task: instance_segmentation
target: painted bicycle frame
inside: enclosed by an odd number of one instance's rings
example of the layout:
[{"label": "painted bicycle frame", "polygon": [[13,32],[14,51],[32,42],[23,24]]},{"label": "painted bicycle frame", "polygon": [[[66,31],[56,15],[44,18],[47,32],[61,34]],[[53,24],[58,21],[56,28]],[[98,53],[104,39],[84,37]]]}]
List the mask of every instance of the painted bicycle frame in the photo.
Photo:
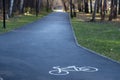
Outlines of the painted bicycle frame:
[{"label": "painted bicycle frame", "polygon": [[66,75],[70,74],[68,73],[72,71],[76,72],[80,71],[87,72],[94,72],[98,71],[98,68],[93,67],[89,66],[80,67],[72,66],[64,67],[56,66],[52,68],[55,69],[50,71],[49,70],[49,74],[54,75]]}]

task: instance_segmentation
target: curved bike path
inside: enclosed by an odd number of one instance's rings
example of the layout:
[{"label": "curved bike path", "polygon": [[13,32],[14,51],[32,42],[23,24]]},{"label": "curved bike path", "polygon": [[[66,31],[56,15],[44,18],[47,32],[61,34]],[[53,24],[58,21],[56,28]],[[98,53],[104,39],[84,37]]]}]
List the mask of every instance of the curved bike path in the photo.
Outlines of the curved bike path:
[{"label": "curved bike path", "polygon": [[[32,23],[24,26],[21,28],[17,29],[5,34],[0,35],[0,80],[120,80],[120,64],[108,59],[95,54],[93,53],[95,52],[90,51],[78,46],[75,41],[74,35],[70,22],[69,15],[66,13],[52,13],[42,19]],[[52,75],[48,72],[55,69],[52,68],[56,66],[65,67],[72,66],[81,67],[85,66],[89,66],[94,67],[98,69],[99,70],[95,72],[71,71],[70,71],[68,75],[60,75],[62,76],[56,75]]]}]

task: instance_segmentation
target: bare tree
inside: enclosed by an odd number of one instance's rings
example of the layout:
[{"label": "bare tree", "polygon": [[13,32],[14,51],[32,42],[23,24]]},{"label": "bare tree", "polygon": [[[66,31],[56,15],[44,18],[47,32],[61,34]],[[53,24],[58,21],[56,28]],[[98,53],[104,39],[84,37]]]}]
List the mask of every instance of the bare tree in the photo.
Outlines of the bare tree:
[{"label": "bare tree", "polygon": [[119,1],[119,10],[118,14],[120,14],[120,0]]},{"label": "bare tree", "polygon": [[92,7],[92,0],[90,0],[90,13],[92,13],[93,12]]},{"label": "bare tree", "polygon": [[85,13],[89,13],[88,2],[88,0],[84,0],[85,9]]},{"label": "bare tree", "polygon": [[101,20],[104,20],[105,18],[107,6],[107,0],[104,0],[103,4],[104,5],[100,7],[102,8],[101,11]]},{"label": "bare tree", "polygon": [[102,14],[103,6],[102,8],[103,4],[102,6],[103,0],[100,0],[100,15],[102,20]]},{"label": "bare tree", "polygon": [[70,0],[70,14],[72,19],[73,17],[73,12],[72,7],[73,9],[72,4],[72,0]]},{"label": "bare tree", "polygon": [[109,21],[112,21],[113,18],[117,18],[117,0],[111,0],[111,8],[109,17]]},{"label": "bare tree", "polygon": [[[17,15],[25,13],[23,12],[35,13],[36,9],[36,5],[37,7],[37,12],[38,14],[40,10],[45,9],[46,9],[46,5],[48,4],[50,6],[47,8],[51,9],[53,4],[53,2],[54,0],[37,0],[37,6],[36,4],[36,0],[5,0],[5,7],[6,5],[5,10],[7,11],[5,11],[7,16],[12,17],[12,15]],[[0,14],[2,14],[3,10],[3,5],[2,7],[3,2],[2,4],[3,0],[0,0]],[[46,2],[48,1],[48,3]]]},{"label": "bare tree", "polygon": [[24,4],[24,0],[20,0],[20,13],[21,15],[24,11],[24,6],[23,8]]},{"label": "bare tree", "polygon": [[94,10],[91,21],[95,21],[96,14],[97,8],[98,0],[95,0]]},{"label": "bare tree", "polygon": [[111,8],[109,18],[109,20],[110,22],[113,18],[113,9],[114,5],[113,4],[113,0],[111,0]]},{"label": "bare tree", "polygon": [[118,0],[114,0],[114,5],[113,14],[114,12],[113,17],[114,19],[117,18],[117,4]]},{"label": "bare tree", "polygon": [[49,0],[49,6],[52,11],[53,7],[54,0]]},{"label": "bare tree", "polygon": [[49,9],[49,1],[47,0],[46,5],[46,10],[48,13]]},{"label": "bare tree", "polygon": [[78,2],[78,8],[79,12],[82,11],[81,6],[81,0],[77,0]]},{"label": "bare tree", "polygon": [[62,0],[63,6],[64,6],[64,10],[67,11],[67,7],[66,3],[67,1],[66,0]]},{"label": "bare tree", "polygon": [[14,0],[10,0],[10,4],[9,13],[9,17],[13,16],[12,15],[13,10]]}]

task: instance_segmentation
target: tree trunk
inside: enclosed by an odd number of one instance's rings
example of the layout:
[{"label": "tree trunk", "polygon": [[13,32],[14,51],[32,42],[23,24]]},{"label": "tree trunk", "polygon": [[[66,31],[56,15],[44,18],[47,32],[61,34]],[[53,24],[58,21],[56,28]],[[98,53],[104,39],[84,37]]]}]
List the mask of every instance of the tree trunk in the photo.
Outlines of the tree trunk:
[{"label": "tree trunk", "polygon": [[6,17],[5,6],[5,0],[3,0],[3,7],[2,5],[3,9],[3,28],[6,29],[6,19],[5,15]]},{"label": "tree trunk", "polygon": [[97,5],[97,13],[99,13],[100,5],[100,0],[98,0]]},{"label": "tree trunk", "polygon": [[70,0],[70,12],[71,18],[73,18],[73,14],[72,7],[72,0]]},{"label": "tree trunk", "polygon": [[41,0],[39,0],[38,7],[39,12],[40,12],[41,6]]},{"label": "tree trunk", "polygon": [[2,0],[0,0],[0,10],[2,10]]},{"label": "tree trunk", "polygon": [[84,0],[81,0],[81,11],[84,12]]},{"label": "tree trunk", "polygon": [[46,9],[47,12],[49,12],[49,1],[47,0]]},{"label": "tree trunk", "polygon": [[95,21],[96,14],[97,8],[97,6],[98,0],[95,1],[95,2],[93,15],[92,16],[92,20],[90,21]]},{"label": "tree trunk", "polygon": [[9,13],[9,17],[13,16],[12,15],[13,10],[14,0],[11,0],[10,3]]},{"label": "tree trunk", "polygon": [[39,0],[36,0],[36,18],[38,16],[39,10]]},{"label": "tree trunk", "polygon": [[102,5],[103,7],[102,2],[104,1],[100,0],[100,11],[101,21],[102,19],[102,14],[103,10]]},{"label": "tree trunk", "polygon": [[82,11],[81,6],[81,0],[77,0],[78,5],[78,9],[80,13]]},{"label": "tree trunk", "polygon": [[119,10],[118,14],[120,15],[120,0],[119,1]]},{"label": "tree trunk", "polygon": [[62,1],[64,8],[64,10],[67,11],[67,9],[66,2],[63,0]]},{"label": "tree trunk", "polygon": [[108,1],[104,0],[102,10],[102,15],[101,20],[104,20],[105,18],[105,16],[107,8],[107,2]]},{"label": "tree trunk", "polygon": [[63,3],[64,7],[64,10],[67,11],[67,8],[65,2]]},{"label": "tree trunk", "polygon": [[[54,0],[51,0],[50,5],[52,11],[53,8]],[[67,8],[66,1],[64,5],[66,9],[65,9],[67,12]]]},{"label": "tree trunk", "polygon": [[113,13],[113,17],[114,19],[117,18],[117,1],[119,0],[114,0],[114,6]]},{"label": "tree trunk", "polygon": [[109,17],[109,21],[112,21],[113,17],[113,12],[114,4],[114,0],[111,0],[111,8]]},{"label": "tree trunk", "polygon": [[88,0],[85,0],[85,13],[89,13],[88,2]]},{"label": "tree trunk", "polygon": [[76,5],[72,4],[73,8],[73,14],[74,12],[73,16],[76,17],[75,6]]},{"label": "tree trunk", "polygon": [[24,6],[23,8],[24,4],[24,0],[20,0],[20,14],[23,14],[24,12]]},{"label": "tree trunk", "polygon": [[90,0],[90,8],[91,14],[93,12],[92,9],[92,0]]}]

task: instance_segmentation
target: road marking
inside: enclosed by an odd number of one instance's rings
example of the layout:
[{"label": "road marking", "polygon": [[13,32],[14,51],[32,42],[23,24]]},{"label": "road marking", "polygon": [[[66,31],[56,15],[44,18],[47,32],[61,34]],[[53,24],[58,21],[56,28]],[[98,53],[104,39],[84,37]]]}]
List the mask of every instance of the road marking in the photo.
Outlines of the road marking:
[{"label": "road marking", "polygon": [[4,80],[1,76],[0,79],[0,80]]},{"label": "road marking", "polygon": [[49,74],[54,75],[68,75],[69,73],[74,71],[75,72],[89,72],[90,73],[99,71],[98,70],[98,68],[89,66],[78,67],[74,66],[70,66],[64,67],[56,66],[52,68],[54,69],[52,70],[51,71],[50,69]]}]

